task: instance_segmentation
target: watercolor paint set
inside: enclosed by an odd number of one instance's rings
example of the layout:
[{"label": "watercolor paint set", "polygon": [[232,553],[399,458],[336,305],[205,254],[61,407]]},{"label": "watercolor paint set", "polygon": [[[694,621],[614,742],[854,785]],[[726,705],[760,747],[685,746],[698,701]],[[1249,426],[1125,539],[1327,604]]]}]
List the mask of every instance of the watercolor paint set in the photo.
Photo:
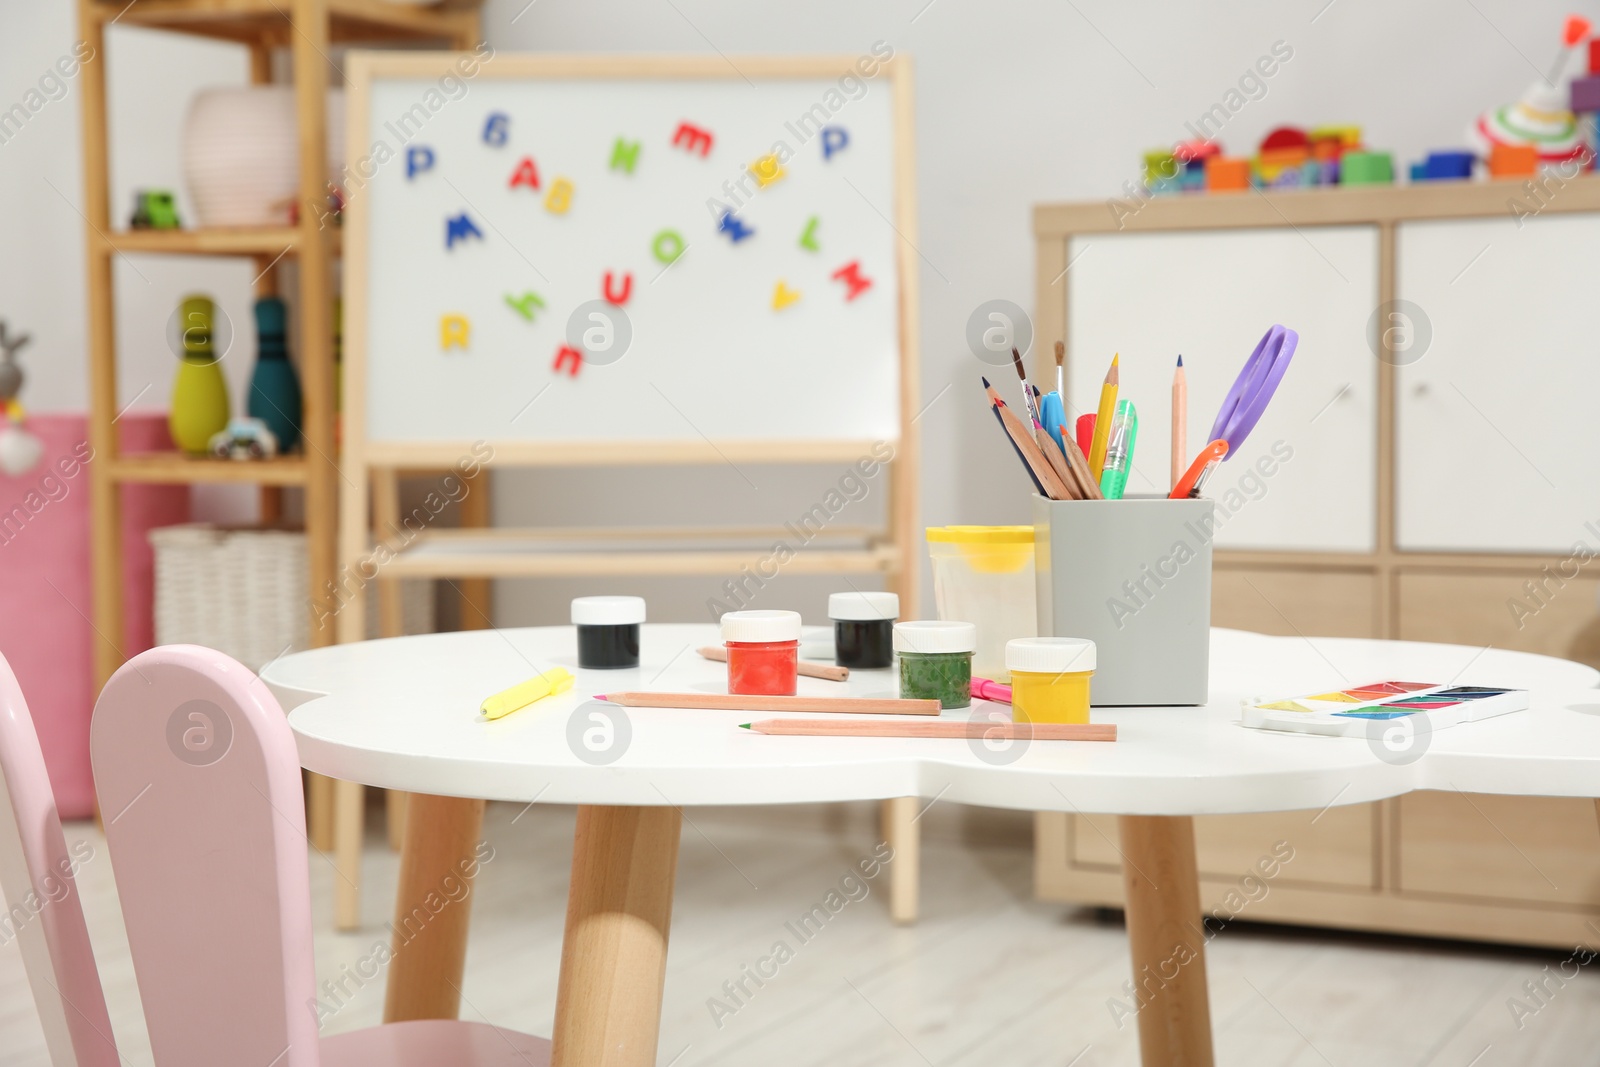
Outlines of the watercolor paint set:
[{"label": "watercolor paint set", "polygon": [[1374,723],[1425,714],[1431,731],[1527,709],[1531,703],[1528,690],[1396,681],[1387,681],[1340,690],[1280,700],[1242,704],[1242,725],[1251,728],[1334,735],[1367,736]]}]

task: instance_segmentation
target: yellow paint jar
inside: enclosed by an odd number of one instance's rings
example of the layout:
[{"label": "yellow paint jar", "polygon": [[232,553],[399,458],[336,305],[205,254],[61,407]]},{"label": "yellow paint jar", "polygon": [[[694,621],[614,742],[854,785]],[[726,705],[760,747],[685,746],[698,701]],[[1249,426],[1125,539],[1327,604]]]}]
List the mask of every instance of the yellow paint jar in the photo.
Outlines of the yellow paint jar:
[{"label": "yellow paint jar", "polygon": [[1034,637],[1013,639],[1006,644],[1005,657],[1011,676],[1013,717],[1016,722],[1055,723],[1088,723],[1090,716],[1090,681],[1096,665],[1096,647],[1093,641],[1075,638]]}]

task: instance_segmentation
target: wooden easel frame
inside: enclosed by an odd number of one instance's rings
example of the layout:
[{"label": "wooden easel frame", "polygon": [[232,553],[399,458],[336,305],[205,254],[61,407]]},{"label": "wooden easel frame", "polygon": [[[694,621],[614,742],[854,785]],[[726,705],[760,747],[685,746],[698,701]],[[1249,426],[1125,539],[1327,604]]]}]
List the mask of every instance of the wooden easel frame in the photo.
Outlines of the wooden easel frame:
[{"label": "wooden easel frame", "polygon": [[[864,547],[825,547],[799,554],[785,566],[786,573],[880,574],[900,599],[902,617],[917,617],[916,579],[919,445],[914,422],[920,401],[912,76],[908,58],[897,55],[881,62],[872,80],[892,92],[893,151],[899,351],[899,434],[884,472],[889,491],[886,528],[866,531]],[[506,546],[503,550],[451,552],[465,538],[484,541],[484,531],[431,529],[413,542],[431,551],[408,557],[402,553],[382,564],[378,587],[386,637],[398,618],[392,583],[403,578],[466,578],[483,587],[489,578],[562,574],[733,574],[751,558],[748,550],[694,550],[689,534],[781,536],[781,529],[711,531],[499,529],[486,534]],[[344,426],[337,574],[347,577],[372,556],[374,522],[397,511],[395,481],[401,470],[448,468],[473,451],[471,441],[383,442],[367,440],[368,258],[370,223],[366,195],[354,189],[345,208],[346,325],[344,367]],[[874,453],[872,439],[626,442],[496,442],[487,469],[602,465],[851,463]],[[836,78],[853,71],[859,56],[746,57],[497,55],[479,67],[477,79],[687,79]],[[357,53],[347,61],[349,145],[367,143],[372,83],[385,78],[440,77],[458,57],[455,52]],[[898,852],[890,910],[898,921],[914,920],[917,908],[915,798],[884,803],[884,832]],[[358,923],[359,843],[340,849],[337,920],[345,929]],[[530,539],[578,533],[597,547],[581,555],[540,556],[510,545],[516,538]],[[338,642],[361,640],[366,628],[362,596],[344,602],[335,621]],[[356,842],[362,787],[340,782],[339,821],[352,827],[340,840]],[[606,552],[606,542],[649,534],[684,545],[657,551]]]}]

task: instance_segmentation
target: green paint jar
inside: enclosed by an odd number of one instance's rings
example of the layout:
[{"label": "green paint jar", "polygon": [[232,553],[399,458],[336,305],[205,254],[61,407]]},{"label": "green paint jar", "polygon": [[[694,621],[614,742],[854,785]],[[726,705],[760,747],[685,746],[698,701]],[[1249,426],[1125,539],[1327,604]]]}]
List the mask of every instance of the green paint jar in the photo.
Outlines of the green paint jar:
[{"label": "green paint jar", "polygon": [[895,624],[893,636],[894,649],[899,660],[900,696],[906,699],[938,699],[943,709],[969,708],[971,702],[972,659],[977,643],[977,627],[972,623],[947,621],[911,621]]}]

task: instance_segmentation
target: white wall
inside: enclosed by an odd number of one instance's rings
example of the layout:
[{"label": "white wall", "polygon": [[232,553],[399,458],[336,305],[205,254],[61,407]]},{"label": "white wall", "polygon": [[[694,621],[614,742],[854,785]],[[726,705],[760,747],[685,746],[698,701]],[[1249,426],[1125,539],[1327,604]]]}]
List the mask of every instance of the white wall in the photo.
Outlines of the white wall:
[{"label": "white wall", "polygon": [[[1294,54],[1220,134],[1231,153],[1244,154],[1275,124],[1359,123],[1370,144],[1395,150],[1401,165],[1432,148],[1459,144],[1467,121],[1484,108],[1513,99],[1553,57],[1566,2],[1418,0],[1402,5],[1359,0],[1169,4],[1031,0],[981,4],[963,0],[821,0],[787,5],[731,0],[488,0],[485,36],[501,51],[860,52],[882,39],[916,63],[923,358],[923,516],[928,524],[1027,521],[1025,482],[978,394],[979,363],[964,348],[964,324],[973,307],[997,296],[1033,306],[1031,204],[1048,200],[1104,199],[1137,175],[1142,150],[1174,141],[1280,39]],[[33,330],[28,401],[43,410],[84,404],[82,220],[43,179],[81,203],[76,88],[48,105],[0,153],[0,183],[8,197],[0,218],[0,315]],[[692,472],[575,472],[508,476],[499,482],[498,522],[574,522],[790,519],[810,506],[842,471],[753,472],[754,489],[734,470],[716,468]],[[115,212],[123,214],[135,185],[181,186],[177,150],[184,101],[200,85],[245,79],[239,50],[119,30],[111,43]],[[230,373],[237,389],[249,368],[248,266],[145,260],[119,268],[124,403],[149,384],[145,401],[163,399],[172,371],[160,328],[186,286],[206,286],[242,328]],[[0,0],[0,108],[10,107],[73,42],[72,5]],[[579,591],[644,590],[662,618],[698,618],[722,581],[502,583],[501,622],[559,620],[567,597]],[[820,621],[823,594],[837,581],[781,579],[759,595],[758,606],[794,605]],[[879,493],[839,517],[851,523],[876,519]]]}]

